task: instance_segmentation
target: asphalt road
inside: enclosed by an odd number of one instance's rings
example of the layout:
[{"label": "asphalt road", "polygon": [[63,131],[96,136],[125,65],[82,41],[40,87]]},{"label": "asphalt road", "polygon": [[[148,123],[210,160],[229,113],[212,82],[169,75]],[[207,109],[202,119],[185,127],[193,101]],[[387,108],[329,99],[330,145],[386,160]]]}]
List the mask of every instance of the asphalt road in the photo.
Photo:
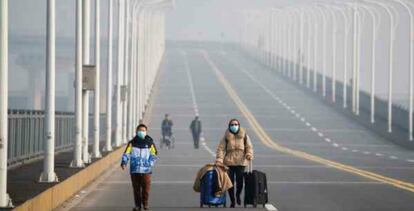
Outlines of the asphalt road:
[{"label": "asphalt road", "polygon": [[[270,70],[265,68],[251,59],[230,49],[218,50],[175,46],[168,49],[162,66],[159,85],[151,118],[149,134],[158,141],[160,136],[160,123],[165,113],[169,113],[174,121],[174,131],[176,139],[176,148],[172,150],[160,150],[160,160],[154,171],[150,204],[153,210],[199,210],[199,195],[192,190],[193,180],[198,169],[206,163],[213,162],[215,149],[226,128],[228,120],[232,118],[240,118],[242,126],[246,127],[253,141],[255,153],[254,168],[266,172],[268,177],[270,203],[280,211],[316,210],[320,211],[345,210],[361,211],[366,210],[414,210],[414,184],[414,156],[412,152],[392,144],[329,107],[318,99],[308,95]],[[122,171],[116,167],[108,177],[97,185],[78,203],[70,210],[129,210],[133,207],[132,189],[127,171]],[[191,121],[198,111],[203,124],[205,142],[198,151],[193,149],[191,135],[188,128]]]}]

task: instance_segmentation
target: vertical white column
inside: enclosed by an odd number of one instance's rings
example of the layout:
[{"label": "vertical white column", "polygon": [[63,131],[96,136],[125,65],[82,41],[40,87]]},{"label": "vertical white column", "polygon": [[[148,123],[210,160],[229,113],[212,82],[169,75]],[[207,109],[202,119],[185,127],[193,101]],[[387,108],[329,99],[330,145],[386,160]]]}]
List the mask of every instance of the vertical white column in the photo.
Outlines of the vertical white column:
[{"label": "vertical white column", "polygon": [[46,107],[45,112],[46,130],[44,135],[45,141],[44,159],[43,168],[43,172],[41,173],[39,181],[42,182],[57,182],[58,180],[54,170],[55,150],[55,0],[47,0],[47,30],[46,37],[47,35],[46,62]]},{"label": "vertical white column", "polygon": [[414,61],[413,54],[414,56],[414,16],[410,10],[410,34],[409,39],[410,39],[409,43],[410,47],[409,56],[410,61],[409,68],[410,68],[409,73],[409,84],[410,82],[409,89],[409,136],[409,140],[413,142],[413,108],[414,104],[413,100],[414,96],[413,81]]},{"label": "vertical white column", "polygon": [[[314,59],[313,78],[313,91],[316,92],[317,92],[318,74],[318,57],[319,53],[318,46],[320,49],[320,44],[317,42],[320,40],[320,36],[319,36],[321,32],[323,31],[319,30],[319,21],[317,17],[318,16],[315,16],[315,20],[314,29],[315,33],[314,40]],[[317,8],[316,10],[318,10]]]},{"label": "vertical white column", "polygon": [[322,80],[322,94],[324,98],[326,95],[326,79],[327,61],[327,22],[327,18],[328,18],[325,13],[325,11],[321,10],[322,12],[323,28],[323,32],[322,51],[323,59]]},{"label": "vertical white column", "polygon": [[[91,163],[89,151],[89,90],[83,90],[82,94],[83,118],[82,123],[83,131],[82,136],[83,134],[83,150],[82,157],[85,164]],[[90,0],[83,0],[83,37],[83,65],[90,65]]]},{"label": "vertical white column", "polygon": [[395,29],[394,20],[392,14],[390,14],[391,18],[390,35],[390,39],[389,58],[389,66],[388,95],[388,132],[391,133],[392,131],[393,111],[392,113],[393,99],[393,79],[394,61],[394,57],[395,37]]},{"label": "vertical white column", "polygon": [[76,168],[80,168],[84,167],[84,163],[82,159],[82,71],[83,73],[82,66],[82,33],[82,0],[77,0],[76,3],[76,42],[75,73],[75,131],[75,142],[74,157],[70,167]]},{"label": "vertical white column", "polygon": [[372,56],[371,61],[371,123],[375,123],[375,98],[376,74],[376,47],[378,28],[377,24],[378,26],[377,20],[375,14],[372,13],[372,11],[370,11],[371,14],[373,19],[372,34],[372,47],[371,52]]},{"label": "vertical white column", "polygon": [[329,10],[331,11],[332,15],[332,25],[333,23],[332,30],[333,35],[332,40],[332,63],[333,61],[332,70],[332,101],[335,102],[336,102],[336,71],[337,53],[336,51],[337,47],[337,32],[338,34],[337,27],[337,20],[335,12],[330,9]]},{"label": "vertical white column", "polygon": [[131,11],[130,7],[131,3],[127,0],[127,5],[125,9],[125,17],[126,15],[125,28],[125,80],[124,80],[128,87],[127,100],[125,103],[125,128],[125,141],[129,140],[133,137],[132,128],[131,130],[132,122],[132,83],[131,85],[132,79],[132,74],[131,57],[130,51],[131,49],[131,42],[130,42],[132,30],[131,29]]},{"label": "vertical white column", "polygon": [[348,69],[348,65],[349,67],[348,60],[348,52],[349,34],[350,28],[348,19],[345,13],[344,14],[345,27],[344,44],[344,65],[343,84],[343,108],[347,108],[347,102],[348,76],[347,77]]},{"label": "vertical white column", "polygon": [[95,0],[95,54],[96,76],[95,80],[96,80],[95,88],[94,101],[94,127],[93,131],[94,137],[92,157],[97,158],[101,158],[100,147],[100,92],[100,48],[100,0]]},{"label": "vertical white column", "polygon": [[8,0],[0,0],[0,207],[5,208],[13,206],[10,198],[7,192],[7,160],[8,138],[8,76]]},{"label": "vertical white column", "polygon": [[300,25],[299,23],[300,31],[300,47],[298,55],[299,67],[300,68],[299,73],[299,83],[302,84],[303,84],[303,77],[304,67],[304,63],[303,59],[304,59],[302,55],[304,55],[304,13],[303,9],[301,9],[299,10],[300,14]]},{"label": "vertical white column", "polygon": [[106,142],[105,151],[112,151],[112,107],[113,85],[113,4],[113,0],[108,0],[108,35],[108,61],[107,65],[108,69],[107,82],[107,89],[106,110]]},{"label": "vertical white column", "polygon": [[122,53],[123,38],[122,31],[122,17],[123,11],[122,9],[123,5],[122,0],[118,0],[118,42],[117,57],[118,55],[117,64],[117,68],[116,89],[115,116],[116,120],[115,127],[115,142],[117,147],[121,146],[122,140],[121,131],[122,133],[122,127],[121,118],[122,114],[121,105],[121,93],[122,73],[123,65],[122,67],[123,61],[122,63],[123,58]]},{"label": "vertical white column", "polygon": [[352,82],[352,111],[355,112],[356,112],[356,90],[357,70],[358,62],[357,64],[358,56],[358,18],[357,20],[358,13],[357,9],[357,5],[356,2],[353,6],[353,63]]}]

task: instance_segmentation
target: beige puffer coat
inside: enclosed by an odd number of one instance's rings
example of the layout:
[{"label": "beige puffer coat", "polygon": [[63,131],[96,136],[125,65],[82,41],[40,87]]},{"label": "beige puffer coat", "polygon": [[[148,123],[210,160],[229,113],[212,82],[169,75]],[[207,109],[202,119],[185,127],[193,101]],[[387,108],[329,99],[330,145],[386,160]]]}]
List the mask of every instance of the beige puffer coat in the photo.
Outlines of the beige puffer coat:
[{"label": "beige puffer coat", "polygon": [[[248,166],[249,161],[245,157],[249,155],[253,158],[253,147],[251,141],[244,128],[240,128],[239,132],[236,134],[231,133],[229,130],[226,131],[224,136],[221,140],[217,148],[216,157],[216,162],[220,162],[227,166]],[[226,147],[226,138],[227,140],[227,150]],[[244,140],[246,137],[246,141]],[[246,143],[246,147],[245,144],[243,144]]]}]

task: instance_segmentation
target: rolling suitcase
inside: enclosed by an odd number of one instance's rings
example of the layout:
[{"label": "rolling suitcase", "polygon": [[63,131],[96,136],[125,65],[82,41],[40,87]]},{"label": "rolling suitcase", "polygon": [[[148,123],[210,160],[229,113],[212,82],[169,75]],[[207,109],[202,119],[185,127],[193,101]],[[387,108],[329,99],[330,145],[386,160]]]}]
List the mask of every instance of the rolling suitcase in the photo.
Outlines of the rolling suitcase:
[{"label": "rolling suitcase", "polygon": [[264,208],[265,206],[268,201],[268,196],[267,181],[266,174],[262,172],[255,170],[253,170],[252,163],[249,164],[248,170],[244,175],[245,185],[245,189],[244,208],[248,205],[253,205],[254,208],[256,208],[258,204],[262,204]]},{"label": "rolling suitcase", "polygon": [[223,207],[226,207],[226,194],[224,193],[220,196],[219,197],[215,196],[215,191],[217,188],[218,183],[217,172],[214,170],[210,170],[212,171],[209,171],[203,176],[201,180],[200,193],[200,207],[203,207],[203,205],[207,205],[209,207],[213,206],[218,207],[218,206],[223,205]]}]

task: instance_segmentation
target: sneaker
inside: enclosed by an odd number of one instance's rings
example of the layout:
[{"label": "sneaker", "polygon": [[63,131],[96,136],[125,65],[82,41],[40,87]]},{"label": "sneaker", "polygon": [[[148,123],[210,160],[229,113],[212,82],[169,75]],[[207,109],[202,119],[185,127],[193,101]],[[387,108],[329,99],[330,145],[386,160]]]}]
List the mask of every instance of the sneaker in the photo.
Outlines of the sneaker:
[{"label": "sneaker", "polygon": [[137,207],[133,208],[133,211],[141,211],[141,208],[140,207]]}]

